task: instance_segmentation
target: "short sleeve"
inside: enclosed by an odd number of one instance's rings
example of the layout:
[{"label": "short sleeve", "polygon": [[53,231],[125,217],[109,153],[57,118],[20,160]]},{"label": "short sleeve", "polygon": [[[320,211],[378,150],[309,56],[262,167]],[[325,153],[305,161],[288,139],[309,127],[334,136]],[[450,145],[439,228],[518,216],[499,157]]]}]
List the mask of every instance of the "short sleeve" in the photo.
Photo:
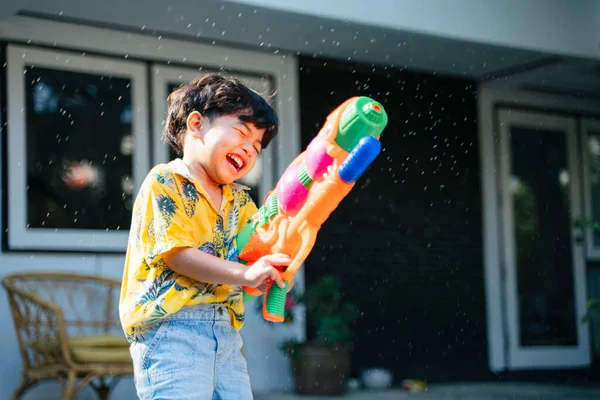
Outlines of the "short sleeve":
[{"label": "short sleeve", "polygon": [[140,219],[139,226],[140,249],[146,262],[151,265],[156,257],[178,247],[194,247],[194,238],[192,234],[191,223],[187,215],[182,197],[177,187],[175,176],[170,172],[158,171],[149,175],[145,181],[138,200],[140,204],[137,217]]}]

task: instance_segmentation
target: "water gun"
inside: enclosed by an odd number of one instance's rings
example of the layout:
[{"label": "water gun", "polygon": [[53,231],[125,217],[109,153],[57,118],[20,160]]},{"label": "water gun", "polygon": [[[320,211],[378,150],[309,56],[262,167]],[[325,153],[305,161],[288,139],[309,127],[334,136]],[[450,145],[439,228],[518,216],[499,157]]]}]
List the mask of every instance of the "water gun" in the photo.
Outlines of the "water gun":
[{"label": "water gun", "polygon": [[[288,254],[293,262],[279,271],[286,287],[281,288],[271,281],[265,295],[262,311],[264,319],[274,322],[284,322],[284,307],[289,283],[314,246],[318,230],[353,187],[359,178],[381,151],[380,136],[388,121],[387,115],[381,104],[367,97],[351,97],[329,114],[322,128],[305,150],[292,161],[274,188],[266,197],[258,212],[237,236],[237,246],[240,262],[248,266],[264,255],[276,253]],[[244,287],[244,302],[263,294],[255,288]]]}]

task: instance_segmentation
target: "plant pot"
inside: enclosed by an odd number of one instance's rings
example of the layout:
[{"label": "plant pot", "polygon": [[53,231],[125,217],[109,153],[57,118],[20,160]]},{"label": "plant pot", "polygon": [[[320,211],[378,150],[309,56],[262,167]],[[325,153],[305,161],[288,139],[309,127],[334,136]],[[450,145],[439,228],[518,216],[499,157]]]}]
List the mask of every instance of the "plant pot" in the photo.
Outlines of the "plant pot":
[{"label": "plant pot", "polygon": [[295,380],[295,384],[296,392],[300,394],[340,395],[345,393],[345,382],[349,371],[350,361],[350,348],[342,345],[336,346],[329,346],[314,344],[302,344],[295,350],[298,352],[292,360],[292,369]]}]

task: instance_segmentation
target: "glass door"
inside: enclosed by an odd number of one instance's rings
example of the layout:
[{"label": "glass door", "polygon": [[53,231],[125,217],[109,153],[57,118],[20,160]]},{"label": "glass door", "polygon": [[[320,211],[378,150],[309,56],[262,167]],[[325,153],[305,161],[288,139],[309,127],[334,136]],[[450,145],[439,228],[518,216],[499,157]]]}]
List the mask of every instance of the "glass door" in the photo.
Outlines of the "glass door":
[{"label": "glass door", "polygon": [[543,113],[502,109],[498,111],[501,171],[501,181],[505,272],[504,295],[506,313],[505,332],[508,343],[507,366],[512,369],[535,369],[586,366],[590,364],[590,347],[587,326],[580,322],[585,310],[585,283],[584,250],[581,232],[574,232],[574,222],[581,214],[580,197],[579,165],[575,119]]}]

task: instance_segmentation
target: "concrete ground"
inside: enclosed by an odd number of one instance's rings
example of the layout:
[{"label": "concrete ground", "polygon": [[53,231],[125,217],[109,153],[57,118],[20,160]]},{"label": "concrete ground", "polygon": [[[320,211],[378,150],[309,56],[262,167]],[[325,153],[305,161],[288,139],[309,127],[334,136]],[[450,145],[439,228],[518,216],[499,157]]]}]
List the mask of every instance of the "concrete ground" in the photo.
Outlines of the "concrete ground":
[{"label": "concrete ground", "polygon": [[333,400],[337,399],[352,400],[505,400],[600,400],[600,386],[595,388],[531,383],[478,383],[474,384],[468,383],[442,384],[429,386],[426,392],[410,393],[397,389],[375,392],[364,390],[348,393],[343,396],[314,396],[290,394],[255,394],[255,400]]}]

